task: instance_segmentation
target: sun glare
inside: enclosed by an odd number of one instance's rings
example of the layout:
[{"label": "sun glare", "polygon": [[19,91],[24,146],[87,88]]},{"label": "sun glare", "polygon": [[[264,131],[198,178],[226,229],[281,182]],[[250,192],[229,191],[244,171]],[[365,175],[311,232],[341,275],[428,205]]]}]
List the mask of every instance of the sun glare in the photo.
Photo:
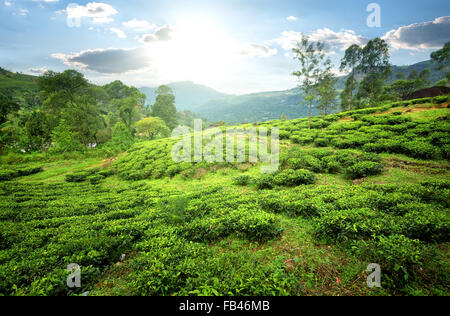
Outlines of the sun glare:
[{"label": "sun glare", "polygon": [[233,62],[234,45],[223,33],[214,22],[203,19],[191,18],[178,23],[175,29],[172,41],[161,44],[158,56],[161,74],[170,78],[176,78],[179,80],[189,80],[201,83],[210,83],[226,76]]}]

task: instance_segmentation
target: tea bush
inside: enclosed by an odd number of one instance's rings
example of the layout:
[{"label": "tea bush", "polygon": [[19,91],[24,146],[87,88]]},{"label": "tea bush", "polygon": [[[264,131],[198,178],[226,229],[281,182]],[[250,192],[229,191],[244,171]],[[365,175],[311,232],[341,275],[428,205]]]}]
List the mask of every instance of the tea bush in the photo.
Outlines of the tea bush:
[{"label": "tea bush", "polygon": [[311,172],[307,170],[301,170],[303,169],[297,170],[288,169],[281,172],[274,177],[275,184],[282,186],[286,186],[290,187],[295,186],[312,184],[316,182],[316,176]]},{"label": "tea bush", "polygon": [[362,162],[356,163],[356,164],[346,169],[346,174],[352,179],[358,179],[366,177],[380,174],[383,170],[383,165],[379,163],[368,161],[364,161]]},{"label": "tea bush", "polygon": [[233,184],[243,186],[245,186],[251,183],[253,178],[247,175],[241,175],[243,176],[234,177],[233,180]]}]

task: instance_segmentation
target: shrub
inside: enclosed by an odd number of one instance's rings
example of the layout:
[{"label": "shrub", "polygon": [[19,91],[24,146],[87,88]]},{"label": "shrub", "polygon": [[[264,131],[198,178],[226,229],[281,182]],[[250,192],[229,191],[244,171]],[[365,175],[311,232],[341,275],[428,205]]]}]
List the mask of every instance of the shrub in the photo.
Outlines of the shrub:
[{"label": "shrub", "polygon": [[89,176],[85,179],[88,180],[91,184],[95,184],[94,185],[101,183],[99,182],[104,179],[104,177],[100,175],[91,175],[93,176]]},{"label": "shrub", "polygon": [[366,177],[380,174],[383,170],[383,165],[379,163],[367,161],[364,161],[347,168],[346,171],[346,175],[352,179],[358,179]]},{"label": "shrub", "polygon": [[289,169],[277,174],[274,178],[274,180],[277,185],[287,186],[291,186],[306,185],[315,183],[316,179],[315,175],[311,172],[307,170],[295,170]]},{"label": "shrub", "polygon": [[424,140],[416,140],[414,141],[408,142],[403,145],[406,152],[406,153],[412,157],[422,159],[431,159],[436,158],[438,153],[438,149],[434,146]]},{"label": "shrub", "polygon": [[267,189],[272,189],[275,185],[274,176],[271,174],[265,174],[267,175],[263,175],[256,179],[255,178],[255,183],[256,187],[260,190]]},{"label": "shrub", "polygon": [[242,175],[242,176],[235,177],[232,179],[233,183],[233,184],[242,186],[246,186],[247,185],[251,182],[252,178],[250,176],[246,175]]},{"label": "shrub", "polygon": [[321,147],[326,147],[330,144],[329,143],[328,139],[324,138],[316,138],[314,142],[316,146]]}]

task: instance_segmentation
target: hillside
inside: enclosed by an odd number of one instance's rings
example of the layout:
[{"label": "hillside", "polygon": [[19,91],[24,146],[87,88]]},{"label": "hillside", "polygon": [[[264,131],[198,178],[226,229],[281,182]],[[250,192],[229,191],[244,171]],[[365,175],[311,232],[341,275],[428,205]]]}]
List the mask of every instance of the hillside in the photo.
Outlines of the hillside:
[{"label": "hillside", "polygon": [[[202,105],[192,107],[194,112],[212,122],[219,121],[223,121],[233,124],[237,124],[247,122],[257,122],[278,119],[284,114],[290,119],[308,116],[308,108],[301,104],[302,100],[302,94],[298,88],[285,91],[265,92],[224,98],[210,101]],[[314,115],[318,114],[318,111],[314,110]]]},{"label": "hillside", "polygon": [[40,103],[39,98],[39,94],[36,82],[38,77],[34,76],[10,72],[0,67],[0,93],[8,97],[13,99],[26,108],[32,108],[38,106]]},{"label": "hillside", "polygon": [[[305,117],[309,114],[307,107],[301,104],[302,100],[302,96],[298,88],[282,91],[264,92],[245,95],[231,96],[224,96],[206,87],[195,85],[191,83],[180,83],[171,85],[173,89],[176,97],[177,107],[189,110],[206,119],[211,122],[222,121],[233,124],[237,124],[247,122],[258,122],[277,119],[283,114],[290,119]],[[402,72],[406,77],[414,70],[420,72],[426,68],[431,69],[431,82],[435,83],[445,77],[445,71],[435,70],[436,66],[430,61],[425,61],[413,65],[405,66],[393,66],[391,81],[395,80],[397,73]],[[141,91],[146,93],[150,100],[154,100],[154,92],[157,88],[142,88]],[[346,77],[340,77],[337,84],[337,89],[340,90],[344,89]],[[318,111],[314,110],[313,114],[317,115]]]},{"label": "hillside", "polygon": [[[374,108],[339,113],[313,118],[312,129],[308,129],[306,119],[279,120],[262,123],[259,127],[278,127],[280,131],[280,167],[276,174],[261,174],[261,163],[174,162],[171,157],[172,146],[178,139],[167,138],[141,142],[119,156],[108,159],[79,157],[70,159],[40,156],[2,157],[0,179],[0,280],[0,295],[149,295],[178,296],[223,295],[227,296],[320,295],[448,295],[450,216],[450,163],[450,95],[441,97],[393,103]],[[82,288],[68,290],[66,266],[76,262],[82,270]],[[382,273],[381,288],[367,286],[367,266],[372,263],[379,263]]]},{"label": "hillside", "polygon": [[[229,95],[216,91],[213,89],[202,85],[196,84],[192,82],[187,81],[185,82],[180,82],[168,84],[168,86],[173,89],[176,100],[176,106],[179,111],[189,110],[192,111],[196,104],[202,104],[207,102],[211,100],[218,99],[229,96]],[[141,87],[139,90],[147,96],[146,104],[153,104],[156,98],[155,93],[157,87]]]}]

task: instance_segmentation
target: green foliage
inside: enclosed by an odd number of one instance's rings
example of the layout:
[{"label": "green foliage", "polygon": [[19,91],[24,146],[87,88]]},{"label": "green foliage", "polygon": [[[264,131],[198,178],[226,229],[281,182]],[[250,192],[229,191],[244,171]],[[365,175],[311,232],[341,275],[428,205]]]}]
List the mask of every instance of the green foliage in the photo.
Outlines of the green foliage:
[{"label": "green foliage", "polygon": [[152,116],[161,118],[165,123],[170,130],[173,130],[177,125],[177,111],[175,105],[175,98],[172,91],[169,87],[165,86],[160,86],[156,92],[157,95],[155,104],[152,106],[151,113]]},{"label": "green foliage", "polygon": [[163,120],[157,117],[151,117],[140,120],[136,124],[136,129],[139,136],[145,138],[152,139],[157,136],[167,137],[169,134],[169,130]]},{"label": "green foliage", "polygon": [[366,177],[380,174],[383,170],[383,165],[379,163],[368,161],[363,161],[365,162],[360,162],[346,169],[346,174],[352,179],[358,179]]},{"label": "green foliage", "polygon": [[0,172],[0,181],[10,181],[16,178],[30,175],[38,173],[42,171],[42,167],[29,167],[25,168],[3,168]]},{"label": "green foliage", "polygon": [[241,175],[243,176],[234,177],[233,180],[233,184],[241,186],[245,186],[251,183],[252,181],[252,177],[247,175]]},{"label": "green foliage", "polygon": [[62,153],[76,151],[77,149],[81,149],[81,144],[77,144],[77,140],[74,135],[71,131],[66,121],[62,119],[59,125],[54,129],[52,133],[53,145],[50,150],[53,153]]},{"label": "green foliage", "polygon": [[294,170],[288,169],[281,172],[274,177],[274,180],[277,185],[292,187],[292,186],[307,185],[312,184],[316,182],[316,178],[314,174],[307,170]]}]

